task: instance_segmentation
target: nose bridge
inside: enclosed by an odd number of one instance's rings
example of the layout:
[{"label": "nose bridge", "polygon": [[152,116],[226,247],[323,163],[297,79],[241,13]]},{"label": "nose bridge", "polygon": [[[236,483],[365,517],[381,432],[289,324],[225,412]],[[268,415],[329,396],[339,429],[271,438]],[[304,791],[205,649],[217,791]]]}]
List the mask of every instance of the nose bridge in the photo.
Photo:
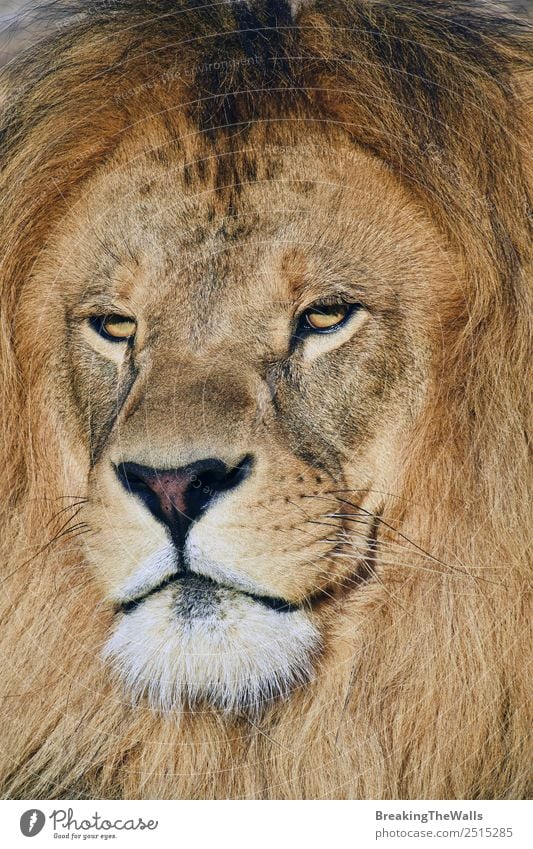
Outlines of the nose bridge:
[{"label": "nose bridge", "polygon": [[142,460],[157,466],[180,467],[208,456],[218,456],[231,466],[249,450],[248,440],[255,417],[257,402],[253,378],[236,365],[218,363],[214,360],[208,364],[169,360],[155,362],[138,383],[129,409],[125,408],[123,421],[120,427],[120,439],[124,447],[144,445],[149,453]]}]

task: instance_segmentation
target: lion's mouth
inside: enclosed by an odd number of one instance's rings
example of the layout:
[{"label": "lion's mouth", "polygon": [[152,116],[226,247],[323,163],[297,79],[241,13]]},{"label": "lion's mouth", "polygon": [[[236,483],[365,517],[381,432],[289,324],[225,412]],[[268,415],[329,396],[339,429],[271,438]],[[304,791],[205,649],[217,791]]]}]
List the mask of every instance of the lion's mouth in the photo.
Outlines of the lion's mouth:
[{"label": "lion's mouth", "polygon": [[[122,680],[129,698],[135,703],[146,698],[154,710],[165,712],[206,704],[225,711],[255,712],[275,699],[287,697],[294,688],[309,683],[316,674],[316,662],[324,648],[324,610],[335,604],[344,602],[361,580],[356,574],[348,574],[341,580],[338,575],[321,587],[295,601],[268,593],[268,588],[248,585],[241,574],[208,559],[191,544],[185,568],[173,545],[158,550],[146,560],[114,600],[117,621],[103,653]],[[338,544],[336,540],[329,553],[333,558]]]},{"label": "lion's mouth", "polygon": [[181,571],[167,577],[154,587],[134,598],[116,605],[115,613],[127,614],[139,607],[145,600],[170,586],[174,585],[198,597],[203,597],[208,606],[210,600],[214,600],[220,590],[231,591],[237,595],[246,597],[259,604],[271,610],[279,612],[292,612],[301,609],[301,605],[276,597],[256,594],[233,587],[220,584],[205,576],[185,571]]},{"label": "lion's mouth", "polygon": [[180,572],[174,573],[155,587],[120,605],[117,609],[121,614],[103,650],[103,654],[123,683],[128,697],[134,705],[145,698],[157,712],[182,711],[185,707],[194,708],[201,703],[226,712],[254,712],[274,699],[287,697],[295,687],[307,684],[315,675],[315,660],[323,650],[323,638],[317,623],[306,608],[275,597],[257,595],[226,586],[201,575]]},{"label": "lion's mouth", "polygon": [[[176,597],[193,599],[190,609],[200,616],[204,610],[207,616],[216,606],[221,594],[228,599],[252,602],[262,609],[282,614],[300,612],[319,613],[325,605],[329,607],[332,603],[340,603],[371,578],[371,564],[375,556],[377,524],[376,518],[370,527],[367,539],[367,555],[357,560],[353,570],[341,577],[337,574],[333,580],[311,592],[297,601],[293,601],[261,591],[243,581],[239,575],[226,574],[215,562],[203,560],[201,553],[197,556],[190,552],[185,567],[182,557],[171,544],[159,550],[147,560],[133,579],[122,587],[119,595],[114,598],[114,613],[126,615],[136,610],[148,600],[163,593],[167,589],[176,591]],[[343,542],[336,541],[327,555],[333,558],[337,554],[343,554]],[[196,571],[189,563],[199,560],[202,571]],[[183,605],[178,613],[188,619],[187,605]],[[211,573],[205,575],[204,568]]]}]

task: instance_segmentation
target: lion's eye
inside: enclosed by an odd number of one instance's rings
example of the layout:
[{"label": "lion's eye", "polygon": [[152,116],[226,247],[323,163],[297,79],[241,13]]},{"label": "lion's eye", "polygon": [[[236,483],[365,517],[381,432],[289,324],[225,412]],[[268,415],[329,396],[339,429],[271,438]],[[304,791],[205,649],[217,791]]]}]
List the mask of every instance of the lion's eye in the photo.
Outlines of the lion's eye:
[{"label": "lion's eye", "polygon": [[303,314],[303,329],[311,330],[315,332],[326,332],[334,330],[341,326],[353,310],[354,305],[343,303],[334,303],[332,304],[316,304],[307,309]]},{"label": "lion's eye", "polygon": [[137,324],[135,320],[130,317],[114,314],[113,315],[97,316],[90,319],[90,323],[93,329],[104,338],[110,341],[117,342],[125,342],[133,340],[137,329]]}]

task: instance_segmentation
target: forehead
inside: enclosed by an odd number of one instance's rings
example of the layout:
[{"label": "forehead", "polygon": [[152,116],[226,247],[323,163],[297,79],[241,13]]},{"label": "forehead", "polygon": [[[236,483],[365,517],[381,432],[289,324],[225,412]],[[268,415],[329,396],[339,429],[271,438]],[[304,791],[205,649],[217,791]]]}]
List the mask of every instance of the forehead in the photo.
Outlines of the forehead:
[{"label": "forehead", "polygon": [[435,235],[428,239],[430,224],[413,200],[407,196],[384,165],[369,154],[337,139],[334,144],[310,132],[305,138],[287,145],[248,141],[223,150],[202,141],[195,152],[168,145],[153,152],[137,139],[124,146],[104,171],[95,177],[63,228],[69,247],[60,251],[68,268],[67,295],[74,299],[109,299],[110,303],[162,316],[177,310],[188,310],[191,324],[193,305],[201,305],[204,322],[212,309],[228,309],[308,302],[348,287],[361,289],[361,297],[394,299],[402,266],[409,265],[409,278],[420,277],[435,260]]}]

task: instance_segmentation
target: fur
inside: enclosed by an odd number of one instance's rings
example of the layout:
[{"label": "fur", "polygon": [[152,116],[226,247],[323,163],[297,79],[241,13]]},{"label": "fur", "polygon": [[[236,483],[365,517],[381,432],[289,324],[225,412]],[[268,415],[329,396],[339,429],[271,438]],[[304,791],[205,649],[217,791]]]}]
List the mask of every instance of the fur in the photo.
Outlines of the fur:
[{"label": "fur", "polygon": [[[520,798],[530,793],[530,635],[529,488],[531,264],[531,167],[528,134],[530,33],[524,26],[471,2],[311,2],[298,5],[295,15],[283,0],[209,6],[165,0],[50,3],[37,15],[51,33],[34,49],[6,69],[6,99],[0,131],[3,253],[0,262],[3,441],[6,460],[2,482],[2,566],[3,740],[0,776],[4,795],[14,798]],[[305,139],[301,122],[317,122],[327,148],[341,138],[380,165],[433,224],[461,280],[456,290],[442,296],[441,344],[427,369],[429,396],[401,459],[401,487],[384,501],[373,579],[351,590],[343,608],[326,614],[328,636],[313,678],[254,718],[215,710],[185,710],[179,720],[123,698],[100,655],[112,628],[113,614],[78,539],[87,492],[86,441],[55,368],[54,335],[29,320],[28,303],[39,317],[33,270],[50,260],[49,235],[71,217],[88,181],[105,170],[116,150],[140,120],[148,136],[173,138],[191,165],[183,180],[199,181],[203,158],[195,153],[198,135],[220,153],[210,177],[230,210],[238,201],[235,176],[264,166],[233,151],[252,137],[266,144],[271,136],[259,126],[282,116]],[[293,131],[273,130],[280,143]],[[154,155],[165,168],[165,149]]]}]

